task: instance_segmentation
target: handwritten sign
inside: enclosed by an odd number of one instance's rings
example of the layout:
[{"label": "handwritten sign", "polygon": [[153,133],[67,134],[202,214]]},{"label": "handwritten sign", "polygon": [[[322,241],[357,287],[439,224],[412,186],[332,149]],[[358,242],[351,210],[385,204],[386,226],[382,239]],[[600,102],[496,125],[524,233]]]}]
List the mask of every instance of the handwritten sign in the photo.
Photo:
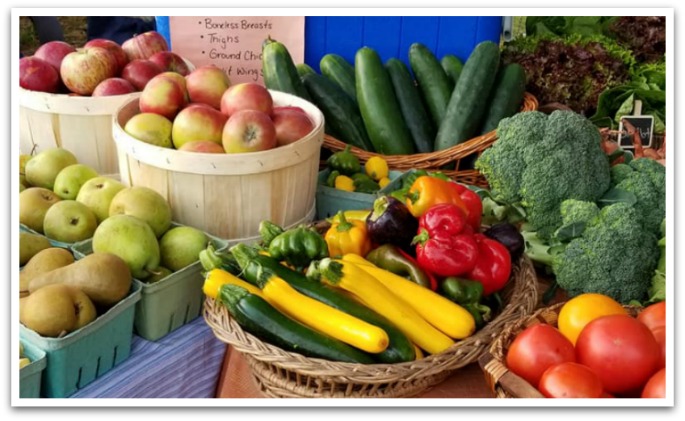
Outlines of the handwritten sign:
[{"label": "handwritten sign", "polygon": [[197,67],[212,64],[223,69],[228,75],[232,84],[247,82],[256,82],[263,85],[262,68],[262,42],[269,37],[283,43],[287,48],[295,64],[304,62],[304,16],[176,16],[170,16],[169,21],[170,37],[173,51],[190,61]]},{"label": "handwritten sign", "polygon": [[629,134],[624,124],[626,120],[635,127],[640,136],[643,147],[651,147],[652,145],[654,125],[654,117],[650,115],[641,115],[637,116],[625,116],[621,118],[619,126],[619,134],[620,132],[619,144],[622,148],[629,149],[633,149],[633,136]]}]

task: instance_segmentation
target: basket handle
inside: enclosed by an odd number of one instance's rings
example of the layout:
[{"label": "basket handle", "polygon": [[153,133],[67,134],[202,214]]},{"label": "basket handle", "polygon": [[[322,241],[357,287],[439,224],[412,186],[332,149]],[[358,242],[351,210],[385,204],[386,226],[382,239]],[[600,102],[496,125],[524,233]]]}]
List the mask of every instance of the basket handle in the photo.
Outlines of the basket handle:
[{"label": "basket handle", "polygon": [[494,392],[497,384],[510,395],[519,398],[544,398],[544,396],[535,388],[522,378],[509,371],[506,367],[489,352],[485,352],[478,361],[481,368],[485,374],[488,385]]}]

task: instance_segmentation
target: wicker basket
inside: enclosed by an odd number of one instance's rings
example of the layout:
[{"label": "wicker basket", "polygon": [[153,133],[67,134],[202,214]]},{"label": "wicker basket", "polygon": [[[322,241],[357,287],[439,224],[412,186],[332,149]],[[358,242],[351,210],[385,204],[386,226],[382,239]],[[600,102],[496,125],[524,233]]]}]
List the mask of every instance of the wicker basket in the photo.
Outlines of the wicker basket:
[{"label": "wicker basket", "polygon": [[[411,169],[440,170],[458,181],[467,183],[462,177],[473,178],[475,185],[487,186],[487,183],[477,171],[459,169],[461,159],[473,154],[479,154],[494,143],[497,138],[495,129],[487,134],[479,136],[457,145],[443,150],[427,153],[422,153],[407,155],[383,155],[351,146],[350,151],[359,158],[362,163],[374,156],[382,156],[388,163],[389,169],[404,171]],[[323,147],[333,152],[344,150],[347,144],[327,134],[324,137]],[[532,94],[525,92],[521,111],[530,111],[537,110],[538,106],[537,100]],[[442,169],[445,165],[455,163],[455,170],[446,171]]]},{"label": "wicker basket", "polygon": [[262,393],[269,397],[371,398],[401,398],[414,396],[441,382],[459,368],[477,361],[499,334],[504,325],[532,313],[538,303],[537,278],[531,261],[525,255],[513,269],[512,279],[502,293],[504,308],[492,321],[474,335],[456,343],[445,351],[416,361],[394,364],[375,364],[369,365],[337,362],[307,357],[286,351],[267,343],[244,331],[230,315],[226,308],[211,298],[205,299],[204,318],[219,339],[243,353],[250,367],[254,378]]},{"label": "wicker basket", "polygon": [[[488,352],[480,356],[479,363],[485,376],[486,382],[497,398],[545,398],[538,390],[524,379],[509,371],[504,362],[509,347],[518,334],[528,327],[541,323],[545,323],[557,327],[558,314],[565,301],[551,306],[539,309],[531,315],[524,316],[517,320],[506,325],[499,336],[492,343]],[[638,311],[636,307],[624,306],[631,316],[636,316]]]}]

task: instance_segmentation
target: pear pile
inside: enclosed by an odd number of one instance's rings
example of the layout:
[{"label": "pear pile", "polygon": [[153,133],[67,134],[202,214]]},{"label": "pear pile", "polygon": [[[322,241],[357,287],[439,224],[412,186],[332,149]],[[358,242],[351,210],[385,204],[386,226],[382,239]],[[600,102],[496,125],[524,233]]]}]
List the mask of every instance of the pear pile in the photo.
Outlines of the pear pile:
[{"label": "pear pile", "polygon": [[[171,226],[172,214],[171,207],[164,197],[152,189],[142,186],[127,187],[116,179],[100,175],[93,169],[83,164],[79,164],[72,153],[62,148],[46,149],[33,157],[25,155],[20,155],[20,222],[33,230],[59,242],[72,243],[92,238],[92,252],[97,253],[111,253],[122,259],[127,265],[133,277],[146,282],[156,282],[197,261],[199,253],[209,244],[209,238],[203,231],[187,226]],[[20,265],[24,265],[34,255],[50,246],[43,240],[22,232],[20,240]]]}]

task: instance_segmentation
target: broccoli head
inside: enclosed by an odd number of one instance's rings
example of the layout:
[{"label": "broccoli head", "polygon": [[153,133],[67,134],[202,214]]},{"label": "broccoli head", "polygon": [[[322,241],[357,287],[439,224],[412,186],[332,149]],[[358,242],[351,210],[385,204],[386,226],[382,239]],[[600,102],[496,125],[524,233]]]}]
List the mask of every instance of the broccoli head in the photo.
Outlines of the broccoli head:
[{"label": "broccoli head", "polygon": [[482,153],[475,166],[487,179],[495,200],[509,204],[519,204],[525,209],[527,221],[534,227],[540,237],[548,239],[561,224],[560,205],[566,198],[587,201],[597,201],[610,187],[610,169],[608,161],[600,146],[600,135],[597,128],[583,116],[570,111],[556,111],[548,115],[535,111],[520,113],[502,121],[498,127],[498,140]]},{"label": "broccoli head", "polygon": [[584,201],[572,199],[570,199],[563,202],[560,207],[560,211],[563,225],[569,225],[575,223],[584,223],[586,224],[596,216],[600,211],[597,205],[593,202]]},{"label": "broccoli head", "polygon": [[611,182],[612,185],[616,185],[622,181],[627,178],[632,174],[634,170],[631,166],[627,164],[622,163],[614,165],[610,168]]},{"label": "broccoli head", "polygon": [[630,162],[627,166],[634,170],[631,172],[625,171],[625,175],[616,185],[617,188],[633,193],[638,201],[633,205],[640,216],[646,229],[655,234],[659,232],[660,225],[665,217],[665,167],[654,160],[647,158],[640,158]]},{"label": "broccoli head", "polygon": [[598,293],[607,295],[622,303],[627,303],[633,300],[642,301],[647,298],[652,276],[659,260],[660,250],[655,234],[645,229],[642,223],[642,216],[636,208],[625,203],[618,203],[602,208],[597,215],[589,220],[584,230],[580,236],[571,240],[562,250],[553,256],[553,268],[558,285],[572,297],[584,293]]}]

